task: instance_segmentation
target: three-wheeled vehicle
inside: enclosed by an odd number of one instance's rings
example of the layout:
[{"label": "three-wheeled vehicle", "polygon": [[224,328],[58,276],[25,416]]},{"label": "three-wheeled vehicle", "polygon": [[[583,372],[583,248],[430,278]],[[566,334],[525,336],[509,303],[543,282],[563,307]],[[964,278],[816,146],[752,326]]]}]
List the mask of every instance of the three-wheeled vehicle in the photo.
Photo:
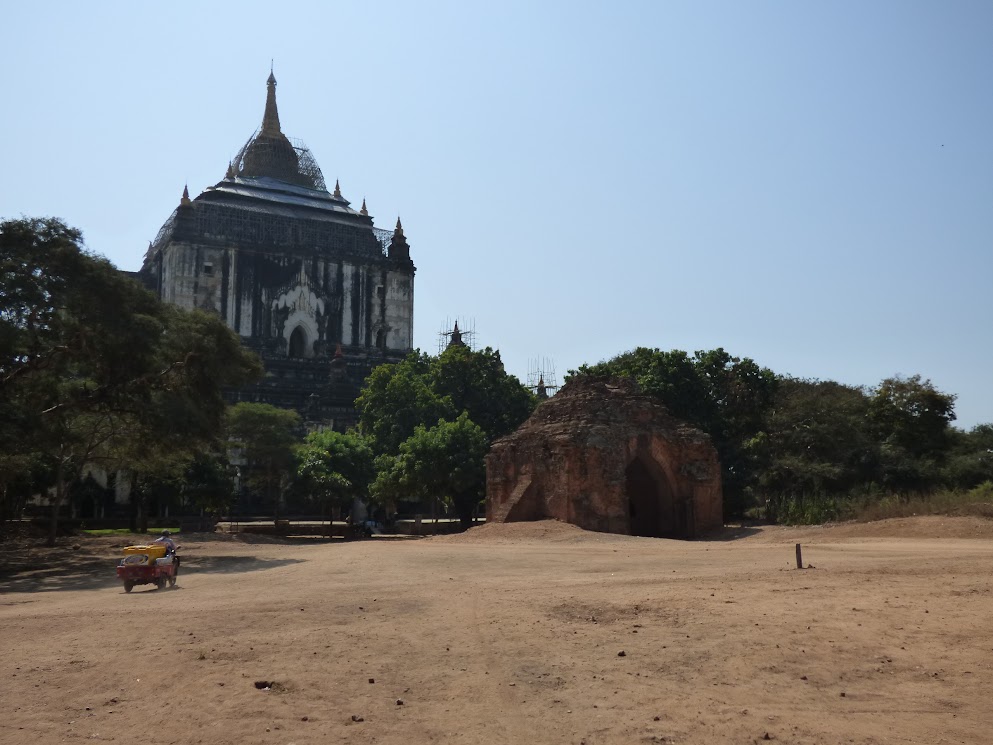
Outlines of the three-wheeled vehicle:
[{"label": "three-wheeled vehicle", "polygon": [[117,576],[122,580],[125,592],[130,593],[135,585],[154,584],[161,590],[176,585],[179,560],[175,553],[167,556],[165,544],[153,543],[153,544],[128,546],[123,549],[123,557],[117,565]]}]

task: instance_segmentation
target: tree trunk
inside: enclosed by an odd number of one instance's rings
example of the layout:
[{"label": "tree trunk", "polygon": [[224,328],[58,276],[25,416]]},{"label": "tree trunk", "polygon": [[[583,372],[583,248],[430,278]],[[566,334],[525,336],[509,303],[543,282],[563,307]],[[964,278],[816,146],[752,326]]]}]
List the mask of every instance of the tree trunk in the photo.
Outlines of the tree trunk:
[{"label": "tree trunk", "polygon": [[473,494],[465,497],[457,497],[453,500],[455,509],[460,521],[463,531],[473,526],[473,516],[478,500]]},{"label": "tree trunk", "polygon": [[8,522],[13,519],[14,511],[11,498],[9,498],[9,487],[5,482],[0,485],[0,541],[4,541],[6,534],[6,527]]},{"label": "tree trunk", "polygon": [[278,522],[280,518],[280,509],[278,492],[274,498],[273,496],[273,478],[272,459],[270,458],[267,462],[266,477],[266,484],[267,498],[273,501],[274,517],[274,522]]},{"label": "tree trunk", "polygon": [[148,513],[147,496],[144,491],[139,489],[139,493],[137,501],[137,506],[138,510],[137,515],[137,524],[138,532],[143,533],[148,533]]},{"label": "tree trunk", "polygon": [[58,522],[60,506],[64,497],[66,488],[65,483],[65,473],[64,460],[60,457],[58,463],[56,477],[55,495],[52,502],[52,510],[49,534],[46,542],[46,546],[51,547],[55,547],[58,530]]},{"label": "tree trunk", "polygon": [[131,493],[136,509],[136,528],[137,532],[144,533],[148,533],[147,495],[144,490],[138,487],[135,476],[131,474]]}]

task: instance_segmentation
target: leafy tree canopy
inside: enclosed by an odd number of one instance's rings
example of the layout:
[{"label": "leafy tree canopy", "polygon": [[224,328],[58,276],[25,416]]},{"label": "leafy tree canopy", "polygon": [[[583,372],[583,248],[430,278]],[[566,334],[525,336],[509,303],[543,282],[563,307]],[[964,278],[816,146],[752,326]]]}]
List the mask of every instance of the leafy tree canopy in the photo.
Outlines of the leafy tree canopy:
[{"label": "leafy tree canopy", "polygon": [[630,377],[635,379],[643,391],[660,399],[672,414],[696,426],[710,435],[722,463],[726,514],[739,514],[743,509],[746,490],[755,479],[749,464],[745,444],[760,431],[777,386],[776,376],[771,370],[759,366],[752,359],[734,357],[721,348],[709,351],[697,351],[692,357],[682,350],[667,351],[640,347],[603,362],[582,366],[569,374],[603,377]]},{"label": "leafy tree canopy", "polygon": [[948,456],[943,469],[942,479],[947,486],[969,489],[974,488],[987,481],[993,482],[993,424],[981,424],[966,432],[954,430],[950,433],[950,444]]},{"label": "leafy tree canopy", "polygon": [[772,513],[777,511],[783,498],[801,495],[821,495],[842,493],[872,479],[878,459],[878,450],[868,426],[869,399],[864,389],[828,381],[806,380],[787,377],[780,379],[762,430],[746,442],[746,451],[751,459],[751,467],[757,474],[756,491],[769,496],[769,506]]},{"label": "leafy tree canopy", "polygon": [[428,380],[431,390],[448,401],[456,414],[467,413],[469,417],[485,434],[489,442],[512,432],[528,418],[536,405],[536,398],[516,377],[506,373],[498,352],[488,347],[480,351],[474,351],[464,346],[452,346],[432,360]]},{"label": "leafy tree canopy", "polygon": [[315,497],[325,506],[333,504],[344,505],[356,497],[365,497],[374,475],[374,455],[367,440],[356,432],[343,433],[327,430],[311,432],[307,435],[297,454],[297,474],[310,494]]},{"label": "leafy tree canopy", "polygon": [[481,428],[489,441],[513,431],[529,416],[536,402],[535,397],[514,377],[506,373],[498,353],[490,348],[475,352],[466,347],[452,346],[435,358],[415,351],[398,364],[381,366],[372,372],[356,402],[360,415],[360,428],[369,436],[376,453],[397,453],[402,443],[413,434],[418,425],[430,427],[443,418],[452,421],[464,412]]},{"label": "leafy tree canopy", "polygon": [[938,391],[930,381],[916,375],[908,378],[898,377],[885,379],[871,392],[869,418],[876,439],[880,444],[880,468],[879,481],[887,489],[901,493],[927,491],[936,486],[941,477],[941,468],[951,444],[951,422],[955,420],[954,407],[955,396]]},{"label": "leafy tree canopy", "polygon": [[431,358],[415,350],[399,363],[382,365],[375,368],[367,379],[355,404],[360,416],[360,428],[369,438],[377,453],[397,453],[401,444],[419,424],[435,424],[441,417],[455,417],[454,406],[431,388]]},{"label": "leafy tree canopy", "polygon": [[298,440],[297,434],[301,422],[299,414],[292,410],[282,409],[265,403],[241,402],[229,408],[226,414],[226,430],[232,446],[241,449],[246,458],[255,462],[270,462],[284,464],[292,460]]},{"label": "leafy tree canopy", "polygon": [[244,475],[247,482],[264,492],[267,497],[274,501],[278,517],[282,481],[294,468],[295,458],[301,424],[301,419],[297,412],[276,407],[265,403],[241,402],[229,408],[226,415],[226,429],[230,445],[240,450],[247,467]]},{"label": "leafy tree canopy", "polygon": [[398,455],[392,458],[380,472],[372,488],[373,495],[382,501],[408,497],[427,499],[439,497],[457,513],[463,525],[467,527],[471,524],[473,511],[483,497],[485,488],[485,473],[484,458],[489,446],[487,434],[470,419],[464,410],[454,421],[441,420],[433,427],[417,426],[413,434],[402,443]]},{"label": "leafy tree canopy", "polygon": [[946,449],[950,425],[955,420],[954,405],[956,396],[938,391],[930,380],[923,379],[919,374],[909,377],[896,377],[884,379],[872,393],[870,415],[879,437],[893,447],[904,450],[913,457],[938,457]]},{"label": "leafy tree canopy", "polygon": [[58,507],[85,464],[102,462],[109,466],[126,461],[129,467],[152,468],[152,462],[175,461],[178,450],[190,454],[194,445],[212,440],[218,433],[223,408],[222,387],[246,383],[261,374],[260,363],[218,318],[165,305],[145,289],[83,246],[80,232],[55,219],[25,219],[0,222],[0,454],[0,473],[9,473],[10,458],[36,454],[46,462],[56,486],[51,541],[54,537]]}]

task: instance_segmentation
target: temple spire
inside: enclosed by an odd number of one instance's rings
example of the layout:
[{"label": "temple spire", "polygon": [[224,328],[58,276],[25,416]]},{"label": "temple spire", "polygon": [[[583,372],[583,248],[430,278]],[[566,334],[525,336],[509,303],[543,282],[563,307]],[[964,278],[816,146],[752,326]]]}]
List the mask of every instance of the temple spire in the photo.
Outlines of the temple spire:
[{"label": "temple spire", "polygon": [[462,338],[462,333],[459,329],[457,320],[456,320],[453,331],[451,333],[451,337],[446,349],[454,346],[459,347],[465,347],[466,345]]},{"label": "temple spire", "polygon": [[276,80],[272,71],[271,71],[267,81],[267,97],[262,127],[262,134],[272,135],[276,135],[281,133],[280,125],[276,101]]},{"label": "temple spire", "polygon": [[191,205],[191,200],[189,196],[188,187],[187,185],[184,185],[184,188],[180,204],[182,206],[187,206]]},{"label": "temple spire", "polygon": [[404,235],[402,226],[399,216],[396,225],[388,250],[388,256],[393,259],[398,259],[408,261],[410,260],[409,249],[409,245]]},{"label": "temple spire", "polygon": [[363,197],[362,205],[360,210],[360,214],[363,215],[368,215],[368,212],[365,198]]},{"label": "temple spire", "polygon": [[342,196],[340,188],[340,184],[337,178],[334,191],[333,196],[340,199]]}]

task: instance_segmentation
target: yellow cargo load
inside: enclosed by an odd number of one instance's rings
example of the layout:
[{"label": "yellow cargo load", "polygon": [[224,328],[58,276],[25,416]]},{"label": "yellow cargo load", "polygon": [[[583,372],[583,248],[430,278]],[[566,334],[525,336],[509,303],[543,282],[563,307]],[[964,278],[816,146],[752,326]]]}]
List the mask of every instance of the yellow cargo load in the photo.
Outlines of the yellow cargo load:
[{"label": "yellow cargo load", "polygon": [[134,545],[125,547],[122,552],[124,557],[124,563],[129,564],[145,564],[154,563],[154,559],[163,558],[166,554],[166,544],[156,543],[145,545]]}]

